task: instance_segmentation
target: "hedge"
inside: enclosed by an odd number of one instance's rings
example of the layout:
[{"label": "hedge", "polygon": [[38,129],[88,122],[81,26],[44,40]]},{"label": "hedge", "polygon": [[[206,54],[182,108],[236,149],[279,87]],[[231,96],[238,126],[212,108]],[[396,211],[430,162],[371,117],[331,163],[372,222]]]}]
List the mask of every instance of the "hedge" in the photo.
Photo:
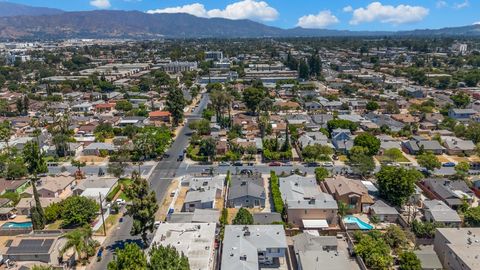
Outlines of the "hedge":
[{"label": "hedge", "polygon": [[270,176],[270,184],[271,194],[273,201],[275,211],[282,214],[284,210],[284,204],[279,187],[279,179],[276,175],[274,171],[271,171]]}]

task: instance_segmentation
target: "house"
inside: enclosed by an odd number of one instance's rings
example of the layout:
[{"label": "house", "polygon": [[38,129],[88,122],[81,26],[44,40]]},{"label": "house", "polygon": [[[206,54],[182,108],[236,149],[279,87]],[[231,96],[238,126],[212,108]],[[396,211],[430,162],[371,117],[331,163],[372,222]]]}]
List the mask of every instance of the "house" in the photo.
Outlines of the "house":
[{"label": "house", "polygon": [[86,179],[85,179],[78,184],[73,191],[73,195],[78,195],[82,194],[85,190],[93,188],[99,188],[108,190],[107,194],[108,193],[117,185],[118,179],[119,178],[106,177],[90,176]]},{"label": "house", "polygon": [[337,225],[337,213],[338,207],[336,202],[331,195],[322,192],[316,182],[315,177],[304,177],[297,175],[291,175],[291,176],[279,178],[279,185],[282,199],[285,203],[285,206],[288,218],[288,222],[297,227],[302,227],[306,228],[310,226],[312,221],[318,221],[313,226],[318,229],[323,228],[321,229],[327,228],[331,225]]},{"label": "house", "polygon": [[346,153],[352,148],[354,143],[353,139],[353,135],[351,134],[350,130],[337,128],[338,129],[333,130],[331,134],[332,139],[332,143],[336,150],[342,153]]},{"label": "house", "polygon": [[311,111],[319,110],[323,107],[322,106],[319,102],[313,101],[308,101],[310,102],[305,102],[304,106],[306,110]]},{"label": "house", "polygon": [[106,112],[110,112],[115,108],[116,104],[117,103],[100,103],[95,105],[95,112],[99,113]]},{"label": "house", "polygon": [[477,113],[475,110],[471,109],[464,109],[452,108],[448,111],[448,115],[449,117],[459,121],[468,121]]},{"label": "house", "polygon": [[408,97],[417,98],[422,98],[426,97],[426,93],[423,88],[410,86],[408,87],[406,87],[404,91],[405,91],[405,93]]},{"label": "house", "polygon": [[149,113],[149,118],[150,122],[157,123],[170,124],[171,120],[171,113],[167,111],[163,111],[157,110],[158,111],[153,111]]},{"label": "house", "polygon": [[472,190],[468,187],[464,181],[453,181],[443,178],[439,179],[435,178],[426,178],[421,183],[426,189],[432,193],[439,199],[446,203],[447,205],[455,210],[462,204],[465,199],[469,204],[473,201],[474,194]]},{"label": "house", "polygon": [[370,206],[375,203],[370,196],[366,187],[359,181],[345,178],[344,176],[338,176],[334,178],[328,178],[323,181],[322,185],[322,189],[333,196],[337,202],[342,202],[348,206],[348,213],[368,213]]},{"label": "house", "polygon": [[253,220],[254,220],[253,224],[258,225],[263,225],[280,224],[282,221],[281,213],[273,212],[262,212],[260,213],[253,213]]},{"label": "house", "polygon": [[255,174],[251,176],[243,175],[232,175],[229,189],[228,194],[228,199],[227,204],[229,207],[236,208],[244,207],[253,208],[264,208],[265,206],[266,193],[263,179],[261,174]]},{"label": "house", "polygon": [[446,147],[446,152],[450,155],[470,155],[475,153],[476,149],[476,147],[472,140],[465,140],[455,137],[449,136],[447,137],[441,137],[444,143],[445,149]]},{"label": "house", "polygon": [[179,253],[183,254],[188,258],[190,269],[206,270],[210,270],[214,269],[215,253],[215,241],[216,223],[162,223],[156,230],[149,249],[156,245],[164,246],[165,247],[170,246],[176,249]]},{"label": "house", "polygon": [[84,155],[87,155],[98,156],[102,155],[102,152],[109,154],[113,153],[116,149],[115,145],[111,143],[93,142],[95,143],[91,143],[84,147],[83,151],[82,151]]},{"label": "house", "polygon": [[224,177],[217,176],[213,177],[197,177],[187,176],[182,182],[182,186],[188,186],[188,190],[182,207],[182,211],[187,212],[192,212],[196,209],[210,209],[215,208],[216,201],[222,197],[223,193],[223,187]]},{"label": "house", "polygon": [[409,154],[416,155],[422,150],[426,152],[431,152],[436,155],[442,155],[445,150],[445,149],[438,141],[434,140],[429,140],[421,136],[413,136],[411,140],[406,141],[402,142],[402,150],[405,152]]},{"label": "house", "polygon": [[51,266],[60,267],[62,270],[64,266],[68,268],[72,266],[75,260],[75,253],[68,251],[61,256],[60,252],[66,244],[67,240],[63,235],[63,233],[29,233],[31,234],[19,235],[6,241],[6,246],[2,250],[2,256],[3,260],[10,260],[18,263],[23,262],[32,262],[47,263]]},{"label": "house", "polygon": [[460,270],[473,270],[480,269],[480,262],[479,258],[480,250],[480,228],[437,228],[435,234],[434,245],[434,249],[443,266],[445,269]]},{"label": "house", "polygon": [[196,209],[192,212],[178,212],[168,215],[167,220],[170,223],[219,223],[220,214],[220,210],[210,209]]},{"label": "house", "polygon": [[379,127],[385,126],[389,128],[391,131],[396,132],[400,131],[400,130],[406,125],[402,123],[393,119],[392,119],[390,115],[382,114],[377,114],[373,112],[371,112],[367,114],[366,113],[365,117],[374,123]]},{"label": "house", "polygon": [[319,125],[324,128],[328,127],[327,126],[327,122],[331,120],[333,120],[334,116],[331,114],[315,114],[311,116],[313,122]]},{"label": "house", "polygon": [[[34,196],[26,198],[21,198],[20,200],[15,207],[17,214],[26,215],[30,215],[30,211],[32,206],[35,205],[35,201],[33,197]],[[40,197],[40,203],[42,208],[45,208],[54,203],[58,203],[62,201],[62,199],[57,197],[58,198],[50,198]]]},{"label": "house", "polygon": [[77,104],[72,106],[71,109],[74,112],[79,112],[84,113],[93,111],[93,104],[88,102],[83,102],[85,103]]},{"label": "house", "polygon": [[[50,176],[42,177],[36,182],[36,187],[39,197],[44,198],[65,198],[71,195],[72,191],[76,184],[75,177],[71,176],[69,173],[65,172],[54,176]],[[24,194],[29,194],[27,195],[33,196],[33,187],[29,187],[25,190]]]},{"label": "house", "polygon": [[307,132],[303,134],[298,138],[298,143],[301,149],[309,145],[314,145],[316,144],[330,146],[328,147],[334,148],[332,144],[329,141],[327,136],[321,132]]},{"label": "house", "polygon": [[441,223],[446,226],[460,226],[462,221],[460,217],[457,212],[445,204],[445,202],[436,199],[434,200],[428,200],[424,201],[423,206],[424,217],[426,221],[432,222]]},{"label": "house", "polygon": [[336,270],[355,269],[359,269],[355,262],[348,253],[338,249],[338,239],[334,236],[320,236],[308,232],[304,232],[293,237],[293,248],[297,263],[298,270],[316,270],[321,269]]},{"label": "house", "polygon": [[370,215],[374,215],[378,217],[381,222],[397,223],[396,222],[399,216],[399,213],[394,207],[390,206],[383,201],[382,200],[378,200],[372,205],[371,205],[369,209]]},{"label": "house", "polygon": [[12,180],[0,179],[0,195],[2,195],[6,193],[7,192],[12,192],[20,194],[21,193],[26,189],[29,184],[29,180]]},{"label": "house", "polygon": [[276,264],[286,268],[286,254],[288,246],[286,239],[284,227],[281,225],[227,225],[225,228],[221,264],[221,270],[238,270],[242,269],[257,270],[269,265]]}]

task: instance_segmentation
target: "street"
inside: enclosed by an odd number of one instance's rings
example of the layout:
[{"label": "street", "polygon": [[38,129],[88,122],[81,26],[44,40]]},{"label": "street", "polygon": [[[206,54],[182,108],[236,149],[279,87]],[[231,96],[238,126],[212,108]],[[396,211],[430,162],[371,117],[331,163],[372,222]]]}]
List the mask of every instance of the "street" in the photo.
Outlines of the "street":
[{"label": "street", "polygon": [[[173,142],[170,149],[167,152],[170,156],[158,162],[153,171],[148,179],[151,189],[156,191],[157,203],[161,204],[174,177],[178,176],[177,172],[182,162],[177,161],[178,156],[183,153],[183,150],[187,147],[189,138],[186,134],[192,131],[188,127],[188,120],[199,118],[203,109],[208,105],[208,94],[204,94],[195,110],[189,115],[187,117],[185,125],[178,130],[178,135]],[[117,224],[117,228],[113,228],[113,232],[109,235],[103,244],[105,251],[100,262],[95,262],[90,265],[89,269],[96,270],[102,270],[107,269],[108,262],[110,262],[113,258],[113,253],[116,248],[121,248],[125,243],[134,242],[141,244],[140,238],[137,236],[130,236],[130,230],[134,220],[128,216],[125,216],[122,223]]]}]

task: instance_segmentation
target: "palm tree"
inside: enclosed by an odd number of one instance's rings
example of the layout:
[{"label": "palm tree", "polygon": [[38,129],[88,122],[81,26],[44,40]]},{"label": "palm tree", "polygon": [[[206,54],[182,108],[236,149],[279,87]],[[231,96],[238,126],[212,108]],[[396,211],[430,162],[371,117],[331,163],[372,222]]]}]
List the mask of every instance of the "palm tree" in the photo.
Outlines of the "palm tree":
[{"label": "palm tree", "polygon": [[74,249],[75,254],[77,254],[80,260],[83,254],[87,255],[85,257],[87,260],[89,256],[93,255],[95,247],[98,243],[92,239],[93,233],[90,227],[86,226],[86,227],[76,229],[68,233],[64,236],[67,240],[64,246],[60,251],[60,255],[63,256],[64,253],[72,248]]}]

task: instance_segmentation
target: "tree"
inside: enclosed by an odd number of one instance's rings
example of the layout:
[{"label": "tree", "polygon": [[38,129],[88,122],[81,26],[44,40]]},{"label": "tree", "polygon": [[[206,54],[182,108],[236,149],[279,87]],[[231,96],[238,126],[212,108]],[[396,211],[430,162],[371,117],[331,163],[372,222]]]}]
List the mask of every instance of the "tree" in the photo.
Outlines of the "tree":
[{"label": "tree", "polygon": [[309,77],[309,72],[310,74],[309,68],[307,64],[304,60],[301,60],[299,66],[299,78],[304,79],[308,79]]},{"label": "tree", "polygon": [[376,175],[377,183],[379,187],[379,195],[389,202],[393,204],[401,207],[414,192],[415,188],[415,183],[423,177],[421,173],[414,169],[406,169],[402,167],[382,166],[380,170]]},{"label": "tree", "polygon": [[183,121],[184,113],[184,108],[186,104],[183,93],[179,88],[173,87],[175,88],[171,88],[167,96],[166,102],[166,106],[167,110],[171,113],[173,122],[173,126],[178,126],[179,123]]},{"label": "tree", "polygon": [[315,168],[315,176],[318,183],[325,180],[325,178],[329,176],[330,174],[329,172],[326,168],[322,167],[317,167],[319,168]]},{"label": "tree", "polygon": [[471,227],[480,227],[480,206],[476,206],[478,207],[471,207],[465,211],[464,216],[464,220],[466,224],[467,225]]},{"label": "tree", "polygon": [[422,269],[421,262],[413,251],[405,251],[401,253],[400,254],[398,259],[399,261],[399,270],[420,270]]},{"label": "tree", "polygon": [[81,173],[81,168],[86,166],[86,162],[82,161],[74,160],[71,162],[72,166],[76,167],[78,172]]},{"label": "tree", "polygon": [[455,166],[456,175],[455,173],[455,178],[459,180],[466,180],[468,176],[470,168],[470,164],[464,161],[460,162]]},{"label": "tree", "polygon": [[147,269],[147,258],[142,250],[137,244],[133,243],[127,243],[123,249],[116,248],[116,255],[112,261],[108,265],[107,270],[143,270]]},{"label": "tree", "polygon": [[253,225],[253,217],[251,213],[246,209],[242,207],[243,208],[240,208],[235,217],[233,221],[233,225]]},{"label": "tree", "polygon": [[132,203],[127,206],[127,214],[133,218],[133,225],[130,234],[133,235],[141,235],[143,241],[147,244],[147,231],[153,232],[155,220],[155,215],[159,207],[156,200],[156,196],[154,191],[149,191],[149,186],[146,180],[140,177],[138,172],[134,171],[132,174],[132,178],[133,182],[128,189],[125,190],[125,194],[130,198],[132,198]]},{"label": "tree", "polygon": [[87,225],[96,217],[99,210],[99,206],[95,200],[86,197],[80,196],[71,196],[62,201],[62,210],[61,214],[62,222],[61,226],[64,228],[69,228]]},{"label": "tree", "polygon": [[374,101],[369,101],[366,105],[366,109],[369,111],[374,111],[379,109],[380,107],[378,103]]},{"label": "tree", "polygon": [[335,129],[339,128],[344,129],[348,129],[352,132],[353,132],[358,128],[358,124],[348,120],[339,119],[335,119],[327,122],[327,126],[329,131],[330,132]]},{"label": "tree", "polygon": [[313,145],[308,145],[303,148],[302,153],[302,157],[306,160],[311,160],[315,161],[320,160],[325,160],[329,161],[331,160],[329,156],[329,155],[333,154],[333,152],[332,148],[326,145],[315,144]]},{"label": "tree", "polygon": [[434,238],[436,229],[439,225],[433,222],[423,222],[415,220],[413,220],[412,225],[412,231],[415,235],[416,237],[421,238],[426,238],[430,239]]},{"label": "tree", "polygon": [[404,230],[402,230],[399,226],[395,225],[389,225],[386,229],[386,231],[384,235],[384,238],[386,242],[391,248],[395,249],[404,247],[408,244],[408,240],[407,235]]},{"label": "tree", "polygon": [[190,270],[189,262],[187,257],[182,253],[181,254],[173,247],[169,246],[165,247],[160,245],[154,245],[149,252],[150,261],[147,268],[149,270],[161,270],[165,269],[172,270]]},{"label": "tree", "polygon": [[60,251],[60,254],[63,255],[67,251],[72,248],[78,255],[81,260],[83,254],[85,255],[85,259],[87,259],[91,256],[93,256],[95,252],[95,248],[99,243],[92,238],[93,233],[91,227],[87,226],[80,228],[76,229],[65,234],[67,241]]},{"label": "tree", "polygon": [[207,157],[213,162],[215,157],[216,151],[216,142],[214,138],[210,137],[205,139],[204,139],[200,142],[200,146],[199,153],[203,156]]},{"label": "tree", "polygon": [[250,87],[243,91],[243,101],[252,114],[255,114],[259,108],[259,105],[261,101],[265,98],[266,94],[264,90],[262,89]]},{"label": "tree", "polygon": [[393,148],[385,150],[384,154],[389,160],[393,162],[398,160],[402,158],[403,156],[403,155],[401,150],[397,148]]},{"label": "tree", "polygon": [[40,173],[46,173],[48,170],[43,154],[40,150],[37,141],[29,141],[25,146],[23,150],[23,158],[27,166],[27,170],[31,176],[31,180],[33,195],[35,202],[35,206],[31,207],[30,211],[32,219],[32,224],[33,228],[37,230],[41,230],[44,228],[46,221],[44,212],[40,202],[39,196],[36,188],[37,174]]},{"label": "tree", "polygon": [[131,111],[133,109],[133,105],[127,100],[120,100],[116,102],[115,107],[116,110],[127,112],[127,111]]},{"label": "tree", "polygon": [[366,154],[367,150],[362,147],[358,146],[355,146],[350,150],[347,163],[352,169],[354,173],[363,176],[370,175],[368,174],[372,173],[375,168],[375,163],[372,156],[370,156]]},{"label": "tree", "polygon": [[441,167],[441,163],[438,159],[433,153],[429,152],[426,152],[416,156],[419,165],[425,168],[429,171],[431,171],[435,169],[435,168],[439,168]]},{"label": "tree", "polygon": [[210,121],[205,119],[199,119],[201,120],[189,121],[189,125],[188,123],[189,128],[195,131],[200,135],[206,135],[210,134],[211,129],[210,128]]},{"label": "tree", "polygon": [[391,250],[387,243],[383,239],[377,231],[372,231],[368,234],[363,235],[360,233],[355,235],[357,239],[358,243],[354,246],[355,253],[362,258],[367,266],[371,269],[390,269],[393,262],[393,258],[390,254]]},{"label": "tree", "polygon": [[454,105],[458,108],[465,108],[469,103],[470,105],[470,97],[467,93],[463,92],[460,92],[456,94],[451,96],[450,98],[454,103]]},{"label": "tree", "polygon": [[359,135],[354,139],[354,146],[359,146],[363,147],[367,149],[366,154],[370,156],[373,156],[377,154],[380,148],[381,143],[379,139],[371,134],[369,133],[363,133]]},{"label": "tree", "polygon": [[349,209],[346,203],[342,202],[343,201],[338,201],[338,214],[342,217],[344,217],[347,213]]},{"label": "tree", "polygon": [[125,165],[122,163],[124,162],[110,162],[108,163],[107,172],[117,178],[121,176],[125,173]]}]

